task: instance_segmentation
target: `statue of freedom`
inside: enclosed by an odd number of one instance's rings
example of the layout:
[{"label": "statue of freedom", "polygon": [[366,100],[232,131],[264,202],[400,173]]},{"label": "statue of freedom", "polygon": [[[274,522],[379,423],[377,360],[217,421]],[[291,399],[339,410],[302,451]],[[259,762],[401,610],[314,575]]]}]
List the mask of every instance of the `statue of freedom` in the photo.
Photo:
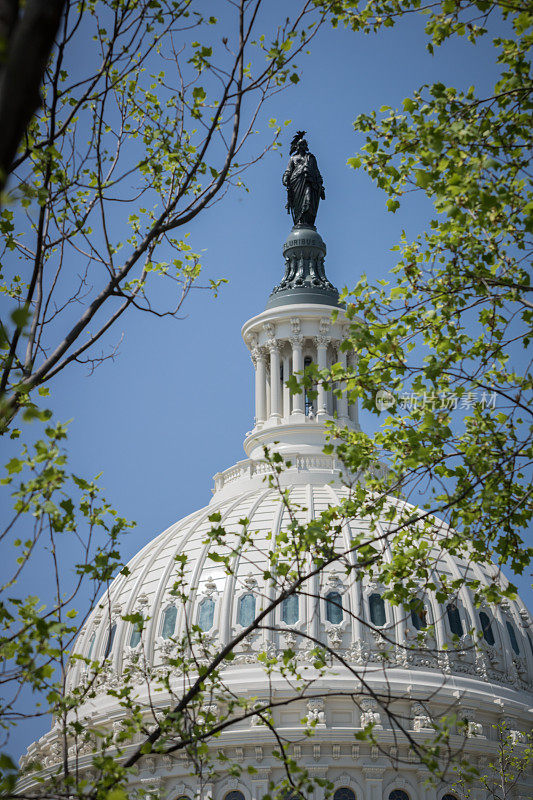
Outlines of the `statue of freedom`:
[{"label": "statue of freedom", "polygon": [[319,171],[315,156],[309,151],[307,142],[304,137],[306,131],[298,131],[291,141],[289,162],[282,179],[283,184],[287,189],[287,211],[292,214],[293,221],[295,226],[314,226],[320,200],[325,198],[325,194],[322,177]]}]

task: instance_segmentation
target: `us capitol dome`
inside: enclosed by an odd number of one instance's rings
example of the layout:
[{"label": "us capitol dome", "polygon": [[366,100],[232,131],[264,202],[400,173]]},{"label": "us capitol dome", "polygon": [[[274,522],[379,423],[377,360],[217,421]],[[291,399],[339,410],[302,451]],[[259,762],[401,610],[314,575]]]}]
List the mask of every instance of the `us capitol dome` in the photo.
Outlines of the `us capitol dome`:
[{"label": "us capitol dome", "polygon": [[[245,459],[215,475],[212,501],[159,534],[128,563],[128,575],[120,574],[94,609],[77,640],[68,680],[68,690],[87,683],[88,659],[104,664],[93,694],[78,711],[80,718],[110,731],[121,729],[124,712],[110,688],[120,689],[124,673],[134,677],[138,696],[148,709],[169,707],[170,695],[166,688],[152,694],[145,674],[156,674],[191,625],[196,625],[214,654],[241,632],[274,597],[276,589],[264,578],[274,538],[290,525],[288,506],[280,501],[280,489],[286,491],[297,522],[307,523],[348,496],[336,456],[323,453],[327,421],[336,418],[341,425],[359,431],[357,406],[319,386],[316,399],[289,392],[285,381],[313,361],[321,369],[338,362],[349,367],[354,355],[339,348],[349,324],[323,266],[327,248],[315,227],[317,179],[306,195],[293,180],[293,228],[284,245],[285,276],[269,297],[265,310],[245,323],[241,332],[251,355],[255,377],[255,424],[244,440]],[[520,599],[503,601],[499,606],[475,608],[471,591],[461,588],[455,601],[442,607],[430,590],[424,596],[425,619],[384,602],[381,587],[369,577],[360,582],[340,562],[333,562],[272,611],[261,628],[243,639],[234,649],[234,658],[223,670],[223,682],[230,692],[263,708],[273,701],[272,726],[286,744],[288,755],[315,777],[332,782],[334,800],[463,800],[453,784],[427,785],[428,772],[376,698],[387,696],[413,742],[425,742],[434,732],[431,722],[453,711],[464,724],[451,735],[451,744],[481,770],[495,757],[498,747],[496,726],[503,722],[517,747],[526,740],[532,703],[533,650],[530,616]],[[217,776],[201,786],[186,755],[144,755],[131,779],[131,795],[138,789],[169,800],[259,800],[286,775],[274,753],[279,744],[260,713],[231,726],[208,745],[243,769],[239,777],[232,777],[221,767]],[[441,553],[433,579],[476,578],[482,585],[504,580],[495,565],[484,568]],[[312,678],[310,692],[295,699],[290,680],[279,672],[265,673],[264,658],[281,659],[288,648]],[[50,772],[60,765],[59,733],[54,728],[28,749],[26,759],[38,757]],[[242,519],[253,536],[253,550],[226,543],[218,549],[206,539],[215,518],[237,541]],[[348,519],[338,534],[338,546],[348,551],[352,539],[368,530],[369,540],[376,536],[365,519]],[[264,446],[277,450],[290,465],[280,473],[280,488],[266,481],[271,469],[264,459]],[[312,647],[322,641],[337,658],[314,676]],[[284,180],[289,189],[301,159],[311,155],[298,144]],[[523,776],[514,789],[513,799],[524,800],[533,796],[532,784]],[[174,587],[180,563],[187,592],[186,603],[177,598]],[[76,753],[80,767],[91,768],[91,744]],[[358,740],[355,735],[372,722],[375,743]],[[216,550],[229,555],[231,570],[209,557]],[[377,532],[385,543],[381,558],[389,559],[385,520]],[[126,756],[144,740],[139,733],[133,742],[121,745]],[[135,613],[146,619],[142,629],[124,618]],[[473,800],[486,800],[485,789],[473,788]],[[213,699],[207,706],[214,719],[221,709]],[[317,785],[311,798],[322,800],[325,791]],[[447,525],[436,522],[443,535]]]}]

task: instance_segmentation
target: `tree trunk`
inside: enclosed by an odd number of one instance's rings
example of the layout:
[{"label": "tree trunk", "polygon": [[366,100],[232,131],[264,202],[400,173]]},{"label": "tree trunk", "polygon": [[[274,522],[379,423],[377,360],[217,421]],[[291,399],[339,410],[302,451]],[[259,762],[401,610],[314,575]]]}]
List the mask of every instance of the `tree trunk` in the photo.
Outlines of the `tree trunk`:
[{"label": "tree trunk", "polygon": [[40,104],[40,87],[67,0],[28,0],[25,11],[17,23],[18,0],[0,0],[0,38],[8,43],[0,74],[0,192],[5,186],[13,160],[28,124]]}]

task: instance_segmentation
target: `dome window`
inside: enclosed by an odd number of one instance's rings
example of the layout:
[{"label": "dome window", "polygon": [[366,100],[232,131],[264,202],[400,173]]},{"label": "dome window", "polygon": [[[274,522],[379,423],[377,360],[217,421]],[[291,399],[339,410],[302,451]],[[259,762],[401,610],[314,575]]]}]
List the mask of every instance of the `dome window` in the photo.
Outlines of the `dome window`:
[{"label": "dome window", "polygon": [[241,791],[237,790],[232,790],[226,794],[224,800],[245,800],[244,794]]},{"label": "dome window", "polygon": [[103,659],[107,659],[111,652],[116,632],[116,623],[113,623],[108,634]]},{"label": "dome window", "polygon": [[508,633],[511,646],[516,655],[520,655],[520,649],[516,635],[514,627],[512,623],[506,620],[506,625]]},{"label": "dome window", "polygon": [[494,646],[495,642],[495,639],[489,617],[485,612],[481,611],[479,615],[484,640],[491,646]]},{"label": "dome window", "polygon": [[213,625],[214,617],[215,603],[213,599],[206,597],[201,602],[199,606],[198,617],[198,625],[202,631],[207,631],[211,629]]},{"label": "dome window", "polygon": [[421,608],[419,611],[411,610],[411,622],[414,628],[419,631],[427,627],[427,621],[425,608]]},{"label": "dome window", "polygon": [[463,628],[458,608],[456,604],[452,602],[447,605],[447,613],[450,629],[453,634],[459,637],[463,637]]},{"label": "dome window", "polygon": [[255,617],[256,600],[254,595],[250,593],[242,595],[239,601],[238,618],[238,623],[243,627],[247,627],[252,624]]},{"label": "dome window", "polygon": [[335,591],[330,591],[326,596],[326,617],[327,621],[333,624],[338,624],[342,622],[343,618],[342,598],[339,592]]},{"label": "dome window", "polygon": [[134,623],[131,633],[130,638],[129,645],[132,649],[136,648],[139,644],[141,640],[141,636],[143,625],[144,620]]},{"label": "dome window", "polygon": [[282,613],[281,611],[282,621],[289,625],[295,624],[298,620],[299,616],[299,599],[297,595],[293,594],[285,598],[282,603]]},{"label": "dome window", "polygon": [[456,796],[448,793],[442,797],[442,800],[457,800]]},{"label": "dome window", "polygon": [[409,795],[404,791],[400,789],[394,789],[389,795],[389,800],[410,800]]},{"label": "dome window", "polygon": [[341,787],[335,791],[333,796],[333,800],[356,800],[356,796],[354,792],[351,788],[347,787]]},{"label": "dome window", "polygon": [[370,618],[373,625],[380,627],[384,626],[386,623],[385,604],[381,595],[377,593],[372,593],[369,598]]},{"label": "dome window", "polygon": [[168,639],[172,637],[174,633],[177,615],[177,609],[175,605],[171,605],[166,608],[163,615],[163,620],[162,624],[161,635],[163,639]]},{"label": "dome window", "polygon": [[527,637],[532,655],[533,655],[533,643],[529,633],[526,632]]},{"label": "dome window", "polygon": [[88,652],[86,657],[90,660],[91,659],[95,641],[95,637],[96,635],[94,631],[90,639]]}]

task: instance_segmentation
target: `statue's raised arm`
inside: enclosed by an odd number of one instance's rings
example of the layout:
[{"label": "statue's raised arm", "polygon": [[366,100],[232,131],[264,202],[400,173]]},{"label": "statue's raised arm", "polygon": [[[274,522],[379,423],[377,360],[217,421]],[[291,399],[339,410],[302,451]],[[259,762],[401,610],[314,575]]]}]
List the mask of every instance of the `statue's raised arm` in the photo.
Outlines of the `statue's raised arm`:
[{"label": "statue's raised arm", "polygon": [[304,137],[306,131],[298,131],[291,141],[289,162],[282,180],[284,185],[287,189],[287,211],[292,214],[294,224],[304,226],[314,226],[320,200],[325,198],[325,194],[322,177],[319,171],[315,156],[309,151],[307,142]]}]

